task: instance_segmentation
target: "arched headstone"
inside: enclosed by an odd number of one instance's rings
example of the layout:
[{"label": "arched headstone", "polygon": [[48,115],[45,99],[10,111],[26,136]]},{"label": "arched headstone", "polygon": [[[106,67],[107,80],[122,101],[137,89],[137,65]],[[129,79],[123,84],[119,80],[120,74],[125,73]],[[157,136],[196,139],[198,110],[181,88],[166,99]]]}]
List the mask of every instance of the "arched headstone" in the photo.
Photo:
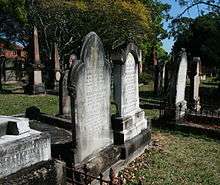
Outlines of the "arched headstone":
[{"label": "arched headstone", "polygon": [[139,54],[137,47],[133,44],[130,44],[125,48],[115,52],[112,56],[112,60],[114,64],[113,71],[114,69],[114,99],[117,105],[118,109],[118,113],[114,116],[112,120],[112,124],[114,132],[114,143],[118,145],[123,145],[123,152],[122,157],[125,158],[127,157],[143,145],[147,145],[149,137],[145,136],[149,134],[147,126],[147,122],[145,118],[145,114],[143,110],[139,106],[139,86],[138,82]]},{"label": "arched headstone", "polygon": [[73,65],[69,75],[69,84],[68,86],[71,98],[72,113],[72,117],[74,128],[75,142],[76,146],[75,155],[75,161],[76,163],[80,162],[112,144],[113,144],[113,138],[111,129],[110,118],[110,82],[111,78],[110,75],[111,69],[110,65],[106,59],[105,60],[105,55],[103,45],[99,37],[93,32],[91,32],[86,36],[81,52],[80,60],[77,64]]},{"label": "arched headstone", "polygon": [[170,70],[171,76],[171,78],[168,91],[168,102],[170,106],[169,107],[170,110],[165,111],[167,115],[168,115],[174,118],[179,118],[183,116],[185,114],[186,106],[187,103],[185,99],[186,80],[187,72],[187,55],[184,49],[179,55],[176,60],[173,61],[173,65],[171,71]]}]

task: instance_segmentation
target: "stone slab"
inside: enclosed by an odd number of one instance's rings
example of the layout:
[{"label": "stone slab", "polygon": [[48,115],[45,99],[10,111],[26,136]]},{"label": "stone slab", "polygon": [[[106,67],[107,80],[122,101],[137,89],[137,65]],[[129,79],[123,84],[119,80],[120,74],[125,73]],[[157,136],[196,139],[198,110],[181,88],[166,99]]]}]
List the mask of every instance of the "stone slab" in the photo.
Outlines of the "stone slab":
[{"label": "stone slab", "polygon": [[144,130],[147,128],[147,120],[143,120],[143,121],[138,123],[138,124],[136,123],[132,128],[128,130],[124,130],[120,132],[114,132],[114,144],[122,144],[131,139],[135,137],[139,134]]},{"label": "stone slab", "polygon": [[117,117],[112,119],[112,127],[114,131],[114,144],[122,144],[126,141],[131,139],[141,133],[141,131],[147,129],[148,127],[147,121],[145,118],[145,114],[143,110],[142,110],[132,115],[134,116],[130,116],[123,118],[117,118]]},{"label": "stone slab", "polygon": [[0,116],[0,137],[6,135],[20,135],[30,131],[29,123],[29,119],[25,118],[21,118],[9,116]]},{"label": "stone slab", "polygon": [[87,159],[83,161],[80,165],[76,166],[75,167],[79,169],[83,167],[84,164],[86,164],[89,170],[89,173],[92,175],[97,176],[101,173],[102,173],[110,167],[116,163],[120,160],[121,150],[120,146],[110,145],[103,150],[98,152],[94,157],[87,160]]},{"label": "stone slab", "polygon": [[28,167],[37,163],[51,159],[51,153],[50,136],[47,134],[39,132],[34,130],[29,130],[31,131],[18,136],[8,135],[2,136],[0,139],[0,178],[7,176],[20,170],[26,167]]},{"label": "stone slab", "polygon": [[54,160],[51,160],[42,162],[39,163],[23,169],[15,173],[3,178],[0,178],[0,184],[3,185],[66,185],[66,176],[65,163],[60,161]]},{"label": "stone slab", "polygon": [[123,145],[119,146],[121,147],[121,159],[126,159],[130,157],[134,152],[135,154],[135,151],[142,147],[149,145],[151,138],[151,131],[147,129],[146,130],[142,130],[142,132],[135,137],[130,140],[126,141]]}]

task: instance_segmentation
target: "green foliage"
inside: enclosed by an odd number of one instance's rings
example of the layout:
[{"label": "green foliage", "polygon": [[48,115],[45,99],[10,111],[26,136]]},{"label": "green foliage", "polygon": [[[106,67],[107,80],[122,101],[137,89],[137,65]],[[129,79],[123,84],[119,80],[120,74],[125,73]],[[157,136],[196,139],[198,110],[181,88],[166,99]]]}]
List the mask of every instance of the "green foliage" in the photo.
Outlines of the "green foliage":
[{"label": "green foliage", "polygon": [[17,19],[18,21],[25,22],[27,17],[26,2],[25,0],[0,0],[0,9],[1,13],[0,15],[3,16],[3,14],[7,15],[14,19]]},{"label": "green foliage", "polygon": [[167,4],[163,4],[156,0],[80,0],[46,0],[48,1],[40,0],[37,1],[21,0],[16,1],[12,0],[0,0],[1,9],[0,19],[4,17],[10,18],[10,22],[6,21],[1,25],[0,32],[0,37],[4,37],[9,38],[10,41],[19,41],[26,46],[30,40],[33,25],[36,25],[39,31],[41,55],[51,57],[52,49],[54,43],[58,43],[58,49],[61,57],[61,61],[65,61],[73,52],[77,53],[82,42],[84,36],[91,31],[95,31],[101,38],[104,43],[104,46],[109,50],[113,49],[127,42],[133,41],[146,52],[145,48],[149,45],[154,45],[160,41],[166,34],[162,26],[162,20],[168,17],[167,11],[169,7]]},{"label": "green foliage", "polygon": [[196,18],[195,20],[186,18],[179,19],[178,21],[173,22],[174,24],[173,35],[176,39],[176,41],[173,48],[173,52],[176,53],[182,48],[186,48],[187,52],[191,54],[193,56],[200,56],[202,61],[203,65],[208,66],[220,66],[220,50],[219,46],[220,40],[220,25],[219,21],[220,19],[220,15],[215,13],[209,13],[209,14]]},{"label": "green foliage", "polygon": [[14,42],[19,42],[25,46],[26,41],[27,43],[27,38],[29,30],[26,28],[27,22],[27,14],[28,12],[26,4],[26,0],[0,0],[0,38],[7,40],[7,42],[11,43]]},{"label": "green foliage", "polygon": [[125,43],[126,42],[133,41],[144,50],[144,43],[149,43],[153,44],[157,43],[165,32],[162,27],[161,21],[165,15],[166,6],[156,1],[147,1],[131,0],[127,1],[123,0],[111,0],[107,1],[103,0],[88,0],[84,1],[80,0],[72,1],[59,0],[55,1],[51,0],[47,1],[38,0],[33,6],[30,6],[30,16],[31,22],[37,26],[40,32],[41,42],[46,52],[50,54],[52,45],[55,41],[57,43],[61,57],[69,56],[70,53],[77,52],[84,36],[91,31],[95,31],[101,38],[105,47],[109,50],[113,49]]},{"label": "green foliage", "polygon": [[179,2],[180,6],[185,7],[185,9],[181,12],[179,14],[176,18],[177,20],[177,18],[181,18],[182,16],[183,15],[188,11],[194,7],[197,7],[198,12],[198,14],[203,15],[204,15],[204,12],[211,11],[216,13],[220,13],[220,1],[218,0],[175,0]]}]

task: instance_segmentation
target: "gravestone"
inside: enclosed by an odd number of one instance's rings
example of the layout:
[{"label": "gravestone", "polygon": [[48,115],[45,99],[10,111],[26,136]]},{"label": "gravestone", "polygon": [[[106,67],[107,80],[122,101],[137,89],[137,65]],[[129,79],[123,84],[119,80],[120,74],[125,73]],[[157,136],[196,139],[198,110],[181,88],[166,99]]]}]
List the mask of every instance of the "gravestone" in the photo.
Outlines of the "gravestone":
[{"label": "gravestone", "polygon": [[68,77],[71,66],[76,64],[77,62],[77,56],[74,54],[72,54],[69,59],[69,62],[65,67],[62,73],[61,74],[59,94],[59,116],[62,117],[69,119],[71,119],[71,101],[68,90]]},{"label": "gravestone", "polygon": [[[171,118],[177,119],[183,116],[184,116],[186,108],[187,108],[187,103],[185,99],[186,80],[187,74],[187,55],[184,49],[179,53],[179,55],[178,56],[174,58],[174,60],[172,64],[172,68],[170,72],[171,77],[170,78],[170,82],[168,92],[168,100],[169,106],[167,107],[165,107],[165,112],[166,116],[170,117]],[[169,109],[170,110],[166,110],[168,107]]]},{"label": "gravestone", "polygon": [[54,90],[57,90],[58,92],[59,86],[59,82],[61,78],[61,74],[60,63],[60,59],[58,49],[56,42],[54,45],[52,57],[52,60],[54,64],[54,80],[53,78],[54,82]]},{"label": "gravestone", "polygon": [[199,111],[201,107],[200,104],[199,90],[200,82],[201,66],[201,62],[200,57],[193,57],[193,59],[190,64],[189,76],[190,80],[190,107],[195,110],[198,111]]},{"label": "gravestone", "polygon": [[139,73],[140,75],[143,71],[143,61],[142,50],[139,50],[139,59],[138,57],[139,65]]},{"label": "gravestone", "polygon": [[7,116],[0,116],[0,179],[9,175],[15,173],[20,170],[31,166],[43,161],[47,161],[51,159],[51,150],[50,137],[48,134],[39,132],[35,130],[30,129],[29,124],[29,120],[26,118],[22,118]]},{"label": "gravestone", "polygon": [[111,78],[110,75],[111,69],[110,65],[105,58],[104,50],[103,45],[99,37],[93,32],[90,32],[86,37],[81,51],[80,60],[77,64],[72,66],[71,71],[69,77],[69,83],[68,87],[71,97],[71,106],[73,127],[75,128],[73,134],[73,140],[76,148],[74,157],[75,159],[75,163],[79,163],[84,160],[93,158],[95,154],[103,150],[109,146],[113,144],[113,138],[111,129],[110,118],[110,82]]},{"label": "gravestone", "polygon": [[159,94],[162,95],[164,94],[165,84],[165,70],[166,72],[165,65],[166,65],[164,61],[160,61],[159,64],[159,87],[160,91],[159,89]]},{"label": "gravestone", "polygon": [[32,57],[33,63],[31,67],[31,74],[29,79],[29,83],[27,89],[28,92],[34,94],[40,94],[45,93],[45,84],[43,83],[42,74],[42,69],[43,67],[40,60],[39,44],[38,39],[38,32],[36,27],[34,25],[33,36],[32,44],[33,50],[33,59]]},{"label": "gravestone", "polygon": [[130,44],[125,48],[121,49],[121,51],[116,51],[112,56],[112,60],[114,65],[113,69],[114,77],[114,99],[117,105],[118,113],[112,117],[112,127],[114,131],[114,144],[118,145],[122,145],[122,157],[126,158],[141,146],[147,144],[148,137],[144,137],[148,134],[148,127],[144,112],[139,106],[139,95],[138,72],[139,63],[138,57],[139,53],[137,48],[134,44]]}]

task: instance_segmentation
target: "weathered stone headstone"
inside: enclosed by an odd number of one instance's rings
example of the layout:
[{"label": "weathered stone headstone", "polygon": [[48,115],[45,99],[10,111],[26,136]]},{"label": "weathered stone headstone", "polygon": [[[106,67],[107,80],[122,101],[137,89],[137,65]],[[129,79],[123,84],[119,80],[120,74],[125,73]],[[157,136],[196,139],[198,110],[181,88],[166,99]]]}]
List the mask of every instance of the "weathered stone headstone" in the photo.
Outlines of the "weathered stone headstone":
[{"label": "weathered stone headstone", "polygon": [[45,93],[45,86],[42,79],[42,65],[40,59],[39,47],[38,36],[38,32],[36,27],[34,25],[33,35],[33,39],[32,43],[33,49],[33,63],[31,71],[32,71],[31,74],[29,81],[28,87],[28,91],[33,91],[30,93],[37,94]]},{"label": "weathered stone headstone", "polygon": [[61,75],[59,90],[59,116],[69,119],[71,118],[71,102],[68,90],[68,77],[70,69],[72,65],[76,65],[77,61],[77,56],[74,54],[72,54],[69,59],[69,63],[68,64],[63,71]]},{"label": "weathered stone headstone", "polygon": [[200,106],[199,88],[200,84],[200,80],[201,66],[201,62],[200,57],[193,57],[193,59],[190,64],[189,76],[190,80],[190,103],[191,108],[197,111],[199,111],[201,107]]},{"label": "weathered stone headstone", "polygon": [[5,116],[0,116],[0,179],[18,171],[24,168],[30,167],[30,166],[43,161],[47,161],[51,159],[51,151],[50,136],[47,134],[39,132],[35,130],[30,129],[29,124],[29,120],[26,118],[21,118]]},{"label": "weathered stone headstone", "polygon": [[164,91],[165,81],[165,62],[163,61],[159,61],[155,67],[154,65],[154,71],[155,69],[154,73],[155,77],[154,75],[155,78],[154,81],[154,90],[155,94],[159,96],[159,95],[163,95]]},{"label": "weathered stone headstone", "polygon": [[138,57],[139,65],[139,73],[140,75],[143,71],[143,61],[142,50],[139,50],[139,59]]},{"label": "weathered stone headstone", "polygon": [[165,111],[167,115],[168,116],[176,119],[181,117],[185,114],[186,106],[187,103],[185,99],[186,80],[187,74],[187,55],[184,49],[174,61],[172,65],[171,78],[169,86],[168,98],[169,108],[172,108],[169,110]]},{"label": "weathered stone headstone", "polygon": [[54,90],[58,90],[59,88],[59,82],[61,78],[61,74],[60,63],[60,59],[57,45],[55,42],[52,54],[52,60],[54,64]]},{"label": "weathered stone headstone", "polygon": [[69,83],[68,88],[70,92],[71,97],[72,115],[72,119],[75,130],[73,133],[73,137],[75,137],[76,146],[75,155],[75,162],[77,163],[81,162],[86,159],[91,158],[97,153],[103,149],[113,144],[113,138],[111,130],[110,117],[110,79],[111,81],[110,73],[111,69],[110,65],[105,58],[104,50],[103,45],[99,37],[93,32],[91,32],[86,36],[81,52],[80,62],[72,67],[69,78]]},{"label": "weathered stone headstone", "polygon": [[[149,133],[146,132],[147,128],[147,122],[145,118],[145,114],[143,110],[139,106],[139,96],[138,73],[138,56],[139,54],[137,48],[134,44],[129,44],[124,50],[118,51],[112,55],[112,60],[114,64],[113,71],[114,69],[114,99],[116,103],[118,108],[118,112],[112,119],[112,125],[114,132],[114,143],[119,145],[123,145],[123,158],[127,157],[144,143],[146,146],[148,137],[145,136]],[[134,139],[141,135],[144,137],[139,137],[139,140]],[[130,149],[132,145],[133,149]]]}]

